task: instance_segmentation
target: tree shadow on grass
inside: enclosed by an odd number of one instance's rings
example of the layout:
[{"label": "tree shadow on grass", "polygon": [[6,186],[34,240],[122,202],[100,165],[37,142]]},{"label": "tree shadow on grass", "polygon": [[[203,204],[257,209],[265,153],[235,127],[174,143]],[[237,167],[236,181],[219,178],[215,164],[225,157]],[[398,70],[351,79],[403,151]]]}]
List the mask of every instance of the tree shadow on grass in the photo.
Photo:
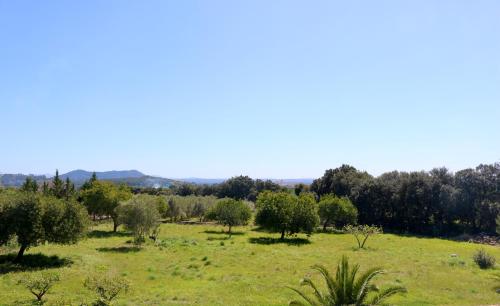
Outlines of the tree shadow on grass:
[{"label": "tree shadow on grass", "polygon": [[222,241],[231,239],[231,237],[230,236],[222,237],[216,237],[211,236],[207,237],[207,240],[210,241]]},{"label": "tree shadow on grass", "polygon": [[39,253],[35,254],[25,254],[22,259],[18,264],[13,262],[17,254],[0,255],[0,275],[5,274],[11,272],[17,272],[38,270],[55,268],[59,268],[72,265],[73,261],[67,258],[61,258],[55,255],[49,256]]},{"label": "tree shadow on grass", "polygon": [[307,239],[303,238],[288,238],[284,239],[267,237],[251,237],[250,239],[249,237],[249,242],[255,244],[261,244],[265,245],[280,244],[294,245],[298,246],[312,243]]},{"label": "tree shadow on grass", "polygon": [[126,232],[118,232],[106,231],[98,230],[94,230],[88,233],[87,232],[87,237],[92,238],[100,238],[119,237],[127,237],[131,235],[130,233]]},{"label": "tree shadow on grass", "polygon": [[207,230],[206,230],[202,232],[208,234],[222,234],[230,236],[235,235],[245,235],[245,232],[232,232],[230,235],[228,232],[224,231]]},{"label": "tree shadow on grass", "polygon": [[102,252],[109,252],[122,253],[126,253],[137,252],[141,250],[141,248],[136,246],[130,246],[132,247],[126,246],[121,246],[119,247],[108,247],[96,248],[97,251]]}]

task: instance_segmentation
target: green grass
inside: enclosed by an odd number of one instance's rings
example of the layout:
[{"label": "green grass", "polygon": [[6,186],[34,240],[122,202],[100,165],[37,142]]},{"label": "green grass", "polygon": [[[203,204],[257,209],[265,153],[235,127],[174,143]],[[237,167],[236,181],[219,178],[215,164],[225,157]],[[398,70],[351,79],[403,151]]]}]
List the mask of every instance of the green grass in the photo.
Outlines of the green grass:
[{"label": "green grass", "polygon": [[[382,267],[389,272],[377,279],[376,284],[400,284],[407,287],[409,293],[388,299],[389,304],[406,305],[485,305],[498,303],[500,296],[493,288],[498,284],[492,277],[499,270],[481,270],[473,263],[472,254],[482,246],[473,244],[437,239],[406,237],[386,234],[368,239],[366,250],[354,250],[356,243],[352,236],[340,234],[314,234],[306,244],[303,239],[295,239],[288,243],[275,243],[278,235],[254,231],[252,227],[235,228],[236,233],[230,237],[220,232],[222,228],[217,226],[163,224],[160,236],[162,241],[158,247],[149,242],[139,249],[130,244],[131,237],[122,233],[114,236],[106,232],[111,229],[111,225],[99,225],[91,236],[73,246],[45,245],[30,249],[26,254],[42,253],[47,256],[57,255],[62,267],[50,269],[61,273],[61,280],[46,296],[48,304],[62,301],[66,305],[76,305],[93,300],[94,295],[82,286],[87,275],[93,272],[114,271],[127,278],[131,283],[131,290],[117,300],[116,305],[285,305],[297,296],[284,286],[298,286],[300,279],[311,272],[311,264],[323,264],[333,270],[342,255],[348,255],[351,261],[361,264],[361,270],[376,266]],[[28,271],[12,271],[7,273],[4,265],[0,277],[0,305],[12,305],[25,303],[31,299],[30,293],[15,282]],[[483,246],[490,253],[500,260],[500,247]]]}]

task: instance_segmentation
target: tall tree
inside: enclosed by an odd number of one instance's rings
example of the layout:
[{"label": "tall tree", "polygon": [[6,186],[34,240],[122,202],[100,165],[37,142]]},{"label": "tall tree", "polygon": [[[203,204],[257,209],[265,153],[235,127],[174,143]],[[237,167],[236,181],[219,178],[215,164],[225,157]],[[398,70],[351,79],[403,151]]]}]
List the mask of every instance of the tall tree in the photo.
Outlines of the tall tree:
[{"label": "tall tree", "polygon": [[28,192],[37,192],[38,190],[38,185],[36,181],[29,176],[28,176],[23,184],[20,189],[23,191]]},{"label": "tall tree", "polygon": [[52,180],[52,184],[50,190],[51,190],[51,194],[57,198],[61,198],[65,197],[64,182],[60,179],[58,170],[56,170],[56,173]]}]

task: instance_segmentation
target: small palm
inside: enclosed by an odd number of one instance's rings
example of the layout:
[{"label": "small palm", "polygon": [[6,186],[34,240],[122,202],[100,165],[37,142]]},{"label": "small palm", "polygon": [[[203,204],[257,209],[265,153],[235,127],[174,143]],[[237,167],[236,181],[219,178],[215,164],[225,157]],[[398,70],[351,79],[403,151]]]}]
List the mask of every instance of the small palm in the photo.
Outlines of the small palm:
[{"label": "small palm", "polygon": [[[406,292],[405,288],[401,286],[392,286],[379,291],[371,282],[376,276],[384,272],[378,268],[373,268],[363,273],[356,279],[360,265],[355,265],[349,269],[348,257],[344,256],[338,265],[335,277],[332,276],[325,267],[318,265],[312,267],[321,274],[325,281],[327,288],[327,292],[321,292],[311,279],[306,278],[301,281],[301,285],[310,287],[314,293],[313,297],[308,296],[303,292],[294,288],[290,288],[301,296],[306,301],[291,301],[290,305],[334,306],[347,305],[377,305],[389,297],[397,293]],[[376,292],[368,302],[367,298],[369,293]]]}]

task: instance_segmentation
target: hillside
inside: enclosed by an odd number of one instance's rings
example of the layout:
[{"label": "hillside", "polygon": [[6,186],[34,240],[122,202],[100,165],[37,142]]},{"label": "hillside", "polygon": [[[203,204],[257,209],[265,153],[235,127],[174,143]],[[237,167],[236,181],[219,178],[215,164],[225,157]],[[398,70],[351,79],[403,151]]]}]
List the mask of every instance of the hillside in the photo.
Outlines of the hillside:
[{"label": "hillside", "polygon": [[[157,188],[161,187],[165,188],[170,186],[177,181],[171,179],[146,175],[136,170],[128,170],[116,171],[112,171],[96,172],[97,178],[101,180],[111,181],[117,183],[124,183],[132,187],[152,187]],[[11,187],[20,187],[24,182],[28,176],[32,177],[34,179],[40,184],[45,181],[49,181],[51,178],[44,175],[36,175],[38,176],[19,174],[4,174],[0,176],[0,186]],[[61,179],[69,178],[77,187],[81,186],[84,182],[91,178],[93,172],[84,170],[74,170],[67,173],[60,175]]]}]

